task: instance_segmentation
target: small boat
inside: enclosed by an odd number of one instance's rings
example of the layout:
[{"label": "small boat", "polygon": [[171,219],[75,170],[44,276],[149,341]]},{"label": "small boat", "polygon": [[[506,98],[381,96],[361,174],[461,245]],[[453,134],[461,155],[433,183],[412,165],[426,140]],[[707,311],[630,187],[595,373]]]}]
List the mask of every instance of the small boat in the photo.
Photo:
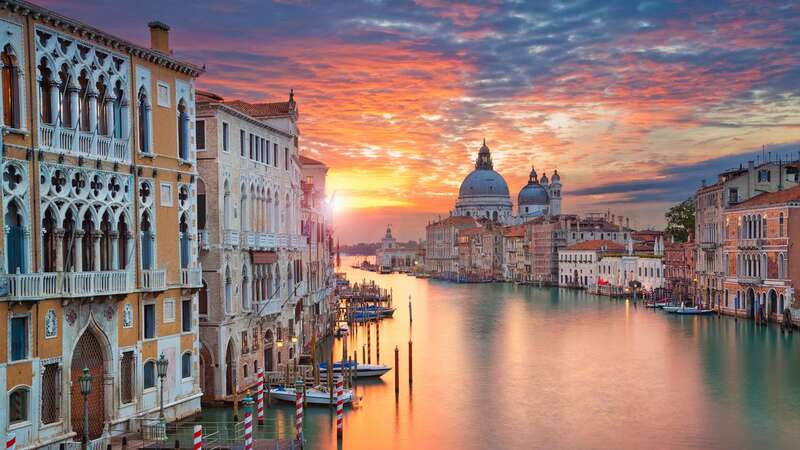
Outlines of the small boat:
[{"label": "small boat", "polygon": [[702,315],[713,314],[715,311],[708,309],[701,309],[697,307],[693,307],[689,308],[680,308],[672,312],[675,314],[682,315]]},{"label": "small boat", "polygon": [[[319,405],[326,406],[335,405],[336,401],[335,395],[331,403],[331,397],[327,389],[321,386],[316,388],[307,388],[305,391],[305,399],[307,404],[312,405]],[[295,403],[296,399],[296,389],[278,386],[269,390],[270,396],[279,400]],[[344,389],[343,394],[343,400],[344,404],[350,403],[353,399],[353,389]]]},{"label": "small boat", "polygon": [[[391,370],[391,367],[383,364],[367,364],[359,363],[356,368],[356,378],[362,378],[379,377]],[[341,361],[333,363],[333,374],[341,374],[343,367],[347,367],[347,363],[342,363]],[[326,374],[328,365],[325,363],[321,363],[319,369],[321,374]],[[356,367],[354,362],[349,363],[350,368]]]},{"label": "small boat", "polygon": [[346,336],[349,332],[349,327],[346,323],[342,323],[337,329],[334,333],[336,337],[341,337]]},{"label": "small boat", "polygon": [[[366,306],[354,309],[354,314],[362,315],[367,318],[388,317],[392,317],[397,308],[395,308],[374,305]],[[355,320],[359,320],[358,318]]]},{"label": "small boat", "polygon": [[683,307],[681,306],[663,306],[662,308],[664,311],[672,313],[673,312]]}]

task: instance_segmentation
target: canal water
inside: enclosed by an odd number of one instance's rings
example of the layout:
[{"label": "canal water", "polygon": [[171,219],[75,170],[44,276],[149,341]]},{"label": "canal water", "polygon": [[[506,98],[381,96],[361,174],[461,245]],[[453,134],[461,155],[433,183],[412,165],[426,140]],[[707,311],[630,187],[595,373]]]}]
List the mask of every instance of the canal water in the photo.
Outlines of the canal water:
[{"label": "canal water", "polygon": [[[372,280],[393,291],[397,313],[380,324],[380,362],[394,365],[394,346],[400,349],[400,393],[396,398],[393,370],[377,381],[357,385],[361,406],[345,411],[343,440],[337,443],[334,419],[327,408],[307,408],[305,434],[310,449],[406,449],[655,448],[799,448],[800,437],[800,333],[782,334],[777,326],[757,327],[750,321],[729,318],[677,316],[650,310],[627,301],[590,295],[582,291],[497,284],[455,284],[395,274],[381,275],[346,267],[350,281]],[[290,435],[294,418],[293,406],[272,404],[266,413],[271,425]],[[360,359],[367,334],[362,327],[349,342],[350,355],[356,348]],[[413,387],[408,383],[408,340],[413,339]],[[203,419],[218,420],[228,418],[229,410],[205,410]],[[372,362],[376,362],[374,326],[372,330]],[[413,307],[413,323],[409,322],[408,297]]]}]

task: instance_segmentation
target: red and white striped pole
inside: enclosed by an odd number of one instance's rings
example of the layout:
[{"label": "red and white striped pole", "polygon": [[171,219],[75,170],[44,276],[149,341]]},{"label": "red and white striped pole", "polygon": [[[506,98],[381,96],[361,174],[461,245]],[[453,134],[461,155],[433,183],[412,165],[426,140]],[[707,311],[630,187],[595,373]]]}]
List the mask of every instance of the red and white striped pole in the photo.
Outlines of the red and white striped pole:
[{"label": "red and white striped pole", "polygon": [[337,437],[342,439],[343,433],[343,404],[344,400],[343,395],[343,378],[339,375],[336,380],[336,415]]},{"label": "red and white striped pole", "polygon": [[257,416],[259,425],[264,425],[264,374],[263,369],[259,369],[257,377]]},{"label": "red and white striped pole", "polygon": [[304,384],[302,380],[298,379],[295,383],[296,399],[296,438],[302,449],[303,441],[303,388]]},{"label": "red and white striped pole", "polygon": [[193,442],[193,450],[202,450],[202,425],[195,425],[194,427]]},{"label": "red and white striped pole", "polygon": [[252,420],[253,422],[252,413],[252,398],[248,396],[244,400],[245,407],[244,426],[244,438],[245,436],[244,450],[253,450],[253,439]]},{"label": "red and white striped pole", "polygon": [[16,448],[16,437],[14,433],[11,433],[7,435],[7,436],[5,448],[7,450],[15,450]]}]

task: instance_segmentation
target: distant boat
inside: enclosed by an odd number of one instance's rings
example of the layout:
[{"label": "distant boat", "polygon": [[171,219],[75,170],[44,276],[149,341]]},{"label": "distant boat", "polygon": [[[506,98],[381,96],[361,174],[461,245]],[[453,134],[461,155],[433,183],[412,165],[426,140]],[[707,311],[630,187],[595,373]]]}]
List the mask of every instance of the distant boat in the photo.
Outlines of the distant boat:
[{"label": "distant boat", "polygon": [[691,307],[689,308],[685,307],[683,308],[679,308],[672,313],[682,315],[702,315],[713,314],[714,311],[709,309],[701,309],[697,307]]},{"label": "distant boat", "polygon": [[[305,393],[305,399],[307,404],[314,405],[330,406],[335,404],[337,400],[335,394],[332,400],[329,392],[321,386],[317,388],[306,388]],[[295,403],[296,399],[296,389],[280,386],[270,389],[270,396],[279,400]],[[343,402],[346,404],[351,402],[353,398],[353,389],[343,389]]]},{"label": "distant boat", "polygon": [[341,337],[346,336],[349,332],[349,327],[346,323],[342,323],[337,329],[334,334],[336,335],[334,336]]},{"label": "distant boat", "polygon": [[662,308],[663,310],[671,313],[674,312],[679,309],[683,307],[681,306],[663,306]]},{"label": "distant boat", "polygon": [[392,269],[390,267],[382,266],[381,265],[379,272],[382,274],[390,274],[392,273]]},{"label": "distant boat", "polygon": [[397,308],[384,307],[386,306],[368,305],[370,306],[365,306],[354,309],[354,313],[357,314],[366,316],[367,318],[388,317],[392,317]]},{"label": "distant boat", "polygon": [[[349,367],[351,368],[356,367],[356,373],[356,378],[360,378],[379,377],[391,370],[391,367],[384,364],[366,364],[360,363],[355,367],[355,362],[350,362]],[[333,364],[333,374],[342,374],[342,369],[348,365],[348,363],[342,363],[341,361]],[[327,363],[322,363],[319,367],[320,373],[327,373]]]}]

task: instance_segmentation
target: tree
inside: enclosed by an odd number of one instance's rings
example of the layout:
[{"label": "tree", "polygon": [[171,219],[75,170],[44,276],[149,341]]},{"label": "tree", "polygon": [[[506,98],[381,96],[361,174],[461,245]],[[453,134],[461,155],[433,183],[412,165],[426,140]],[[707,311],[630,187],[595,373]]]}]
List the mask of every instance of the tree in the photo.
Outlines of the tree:
[{"label": "tree", "polygon": [[672,238],[676,242],[687,242],[690,233],[692,233],[695,225],[695,207],[694,198],[692,197],[670,208],[665,214],[667,222],[665,233],[668,238]]}]

